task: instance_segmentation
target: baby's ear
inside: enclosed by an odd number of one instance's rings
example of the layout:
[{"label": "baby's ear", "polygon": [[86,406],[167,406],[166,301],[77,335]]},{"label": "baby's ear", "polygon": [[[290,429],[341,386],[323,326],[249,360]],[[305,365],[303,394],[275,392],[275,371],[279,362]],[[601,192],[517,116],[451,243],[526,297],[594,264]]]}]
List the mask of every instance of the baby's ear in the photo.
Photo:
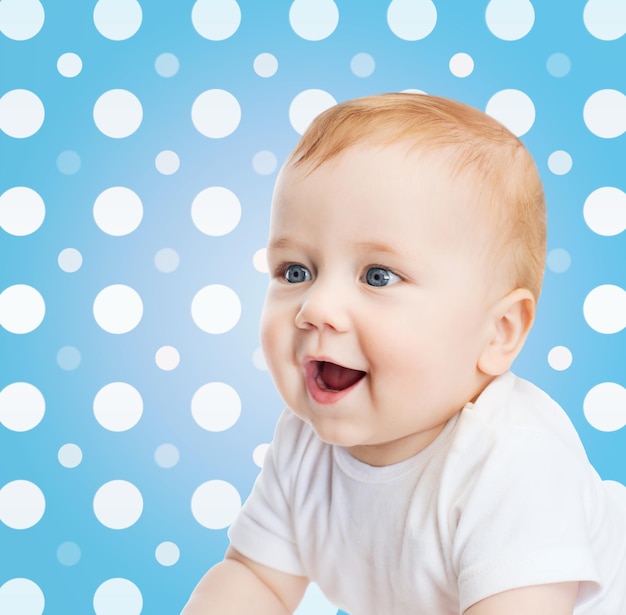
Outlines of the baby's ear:
[{"label": "baby's ear", "polygon": [[519,288],[512,291],[499,300],[492,312],[492,320],[490,324],[490,337],[479,358],[478,369],[487,375],[496,376],[508,370],[523,346],[534,321],[536,306],[536,301],[532,293],[528,289]]}]

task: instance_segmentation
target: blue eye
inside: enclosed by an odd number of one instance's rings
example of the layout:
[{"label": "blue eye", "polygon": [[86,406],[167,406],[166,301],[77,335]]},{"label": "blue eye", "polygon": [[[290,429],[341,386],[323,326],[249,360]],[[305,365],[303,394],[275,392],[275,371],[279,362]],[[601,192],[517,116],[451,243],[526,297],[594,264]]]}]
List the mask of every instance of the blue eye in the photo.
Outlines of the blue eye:
[{"label": "blue eye", "polygon": [[311,274],[309,270],[305,267],[301,265],[297,264],[291,264],[285,268],[283,275],[286,282],[293,284],[311,280]]},{"label": "blue eye", "polygon": [[382,287],[397,283],[400,279],[399,277],[387,269],[382,267],[371,267],[366,271],[365,280],[368,285],[375,287]]}]

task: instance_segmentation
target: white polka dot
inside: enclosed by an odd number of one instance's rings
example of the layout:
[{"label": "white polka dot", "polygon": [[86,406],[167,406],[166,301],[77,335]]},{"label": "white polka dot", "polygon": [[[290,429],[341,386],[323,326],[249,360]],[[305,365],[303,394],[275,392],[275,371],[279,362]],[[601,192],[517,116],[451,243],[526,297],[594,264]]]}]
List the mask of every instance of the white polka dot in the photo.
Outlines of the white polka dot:
[{"label": "white polka dot", "polygon": [[572,167],[572,158],[568,152],[560,150],[558,150],[551,153],[548,159],[548,167],[550,171],[556,175],[563,175],[568,173]]},{"label": "white polka dot", "polygon": [[200,485],[195,491],[192,497],[191,504],[192,514],[199,524],[209,529],[222,529],[231,525],[241,508],[241,498],[236,488],[230,483],[220,480],[211,480]]},{"label": "white polka dot", "polygon": [[24,334],[32,332],[42,323],[45,315],[45,301],[39,292],[30,286],[22,284],[18,284],[6,288],[0,295],[0,325],[10,332],[17,334]]},{"label": "white polka dot", "polygon": [[59,462],[63,467],[71,469],[79,466],[83,458],[83,454],[81,448],[77,445],[73,443],[67,443],[60,447],[57,456]]},{"label": "white polka dot", "polygon": [[571,60],[566,54],[558,52],[549,56],[546,63],[546,67],[549,74],[555,77],[560,78],[566,76],[571,71]]},{"label": "white polka dot", "polygon": [[155,59],[155,71],[161,76],[165,78],[170,78],[177,74],[180,66],[177,56],[171,53],[162,53]]},{"label": "white polka dot", "polygon": [[66,371],[72,371],[78,368],[82,359],[80,351],[76,348],[72,346],[64,346],[58,350],[56,360],[57,358],[57,363],[60,368]]},{"label": "white polka dot", "polygon": [[609,382],[604,382],[593,387],[586,395],[583,404],[584,413],[587,420],[593,427],[601,431],[610,432],[618,430],[622,428],[626,425],[626,389],[617,383]]},{"label": "white polka dot", "polygon": [[289,20],[292,28],[297,35],[306,40],[313,41],[318,41],[329,37],[335,30],[338,24],[339,18],[339,12],[337,6],[333,0],[295,0],[290,7],[289,16]]},{"label": "white polka dot", "polygon": [[31,528],[39,522],[44,514],[46,505],[44,496],[39,487],[30,481],[22,480],[15,480],[4,485],[0,491],[0,520],[9,528],[21,530]]},{"label": "white polka dot", "polygon": [[180,551],[177,545],[172,542],[162,542],[157,547],[155,551],[155,557],[158,563],[164,566],[170,566],[174,565],[178,562],[180,555]]},{"label": "white polka dot", "polygon": [[157,351],[155,355],[155,362],[159,368],[165,371],[170,371],[175,369],[180,364],[180,355],[177,349],[172,346],[162,346]]},{"label": "white polka dot", "polygon": [[238,296],[230,287],[217,284],[207,286],[198,291],[192,300],[191,311],[194,322],[200,329],[208,333],[219,334],[229,331],[237,324],[241,315],[241,304]]},{"label": "white polka dot", "polygon": [[596,92],[589,97],[584,106],[583,115],[586,126],[593,134],[602,138],[613,138],[621,136],[626,130],[626,96],[620,91],[612,89],[604,89]]},{"label": "white polka dot", "polygon": [[241,109],[237,98],[227,91],[220,89],[212,89],[204,92],[197,97],[192,106],[192,121],[196,129],[205,136],[211,138],[224,138],[233,133],[239,125],[241,118]]},{"label": "white polka dot", "polygon": [[350,67],[353,74],[358,77],[365,78],[370,76],[375,71],[375,60],[370,54],[364,53],[358,53],[351,59]]},{"label": "white polka dot", "polygon": [[136,132],[143,120],[143,109],[140,101],[132,92],[122,89],[112,89],[102,94],[97,100],[94,106],[93,113],[94,121],[98,129],[105,135],[112,138],[125,138]]},{"label": "white polka dot", "polygon": [[387,22],[394,35],[403,40],[412,41],[420,40],[428,36],[433,30],[437,21],[437,11],[434,3],[430,0],[393,0],[390,4],[387,11]]},{"label": "white polka dot", "polygon": [[474,69],[474,60],[468,53],[457,53],[450,59],[449,68],[453,75],[460,78],[464,78],[470,75]]},{"label": "white polka dot", "polygon": [[505,89],[494,94],[488,102],[486,108],[486,113],[500,122],[514,134],[519,137],[527,133],[533,125],[535,118],[535,108],[533,102],[529,96],[520,90],[512,89]]},{"label": "white polka dot", "polygon": [[80,170],[81,164],[81,157],[75,152],[67,149],[59,154],[56,161],[56,165],[59,171],[60,172],[65,175],[74,175]]},{"label": "white polka dot", "polygon": [[592,36],[602,40],[609,41],[615,40],[622,37],[626,32],[626,4],[621,0],[589,0],[586,4],[583,13],[583,18],[585,26]]},{"label": "white polka dot", "polygon": [[549,270],[555,273],[562,273],[568,270],[571,264],[571,256],[567,250],[560,248],[556,248],[549,251],[546,258],[546,265]]},{"label": "white polka dot", "polygon": [[204,234],[212,236],[223,236],[235,229],[241,218],[241,206],[238,198],[233,192],[226,188],[218,186],[214,186],[202,190],[192,201],[191,214],[194,225]]},{"label": "white polka dot", "polygon": [[253,363],[255,367],[261,371],[267,371],[268,367],[262,350],[261,348],[257,348],[253,353],[252,358]]},{"label": "white polka dot", "polygon": [[267,254],[267,248],[262,248],[257,250],[253,256],[253,265],[255,269],[259,272],[264,273],[268,273]]},{"label": "white polka dot", "polygon": [[254,449],[253,454],[253,460],[255,464],[260,468],[264,467],[263,466],[266,455],[269,448],[269,444],[264,443],[259,445]]},{"label": "white polka dot", "polygon": [[571,351],[566,346],[555,346],[548,352],[548,362],[551,368],[557,371],[563,371],[567,369],[571,366],[573,357]]},{"label": "white polka dot", "polygon": [[157,447],[154,454],[155,463],[162,468],[168,469],[177,465],[180,458],[180,454],[178,448],[172,444],[166,443]]},{"label": "white polka dot", "polygon": [[263,150],[256,153],[253,158],[252,163],[253,169],[260,175],[270,175],[276,170],[278,163],[276,156],[270,151]]},{"label": "white polka dot", "polygon": [[4,94],[0,99],[0,129],[6,134],[11,137],[18,138],[26,138],[31,136],[37,132],[43,124],[45,116],[45,110],[42,102],[37,95],[28,90],[22,89],[15,89]]},{"label": "white polka dot", "polygon": [[81,253],[77,250],[73,248],[66,248],[59,253],[58,258],[58,264],[60,269],[66,272],[71,273],[78,271],[81,267],[83,261]]},{"label": "white polka dot", "polygon": [[134,427],[141,418],[143,411],[143,400],[139,392],[130,384],[123,382],[113,382],[101,388],[94,398],[93,409],[95,417],[99,424],[107,430],[118,432],[126,431]]},{"label": "white polka dot", "polygon": [[137,586],[129,580],[124,578],[113,578],[106,581],[99,586],[94,595],[93,606],[96,615],[140,615],[143,608],[143,598],[141,592]]},{"label": "white polka dot", "polygon": [[597,234],[605,236],[613,236],[622,233],[626,228],[626,194],[620,189],[613,187],[601,187],[592,192],[587,198],[584,204],[583,213],[585,221],[590,229]]},{"label": "white polka dot", "polygon": [[12,615],[42,615],[45,607],[45,600],[43,592],[38,585],[31,580],[26,578],[14,578],[8,580],[0,586],[0,612]]},{"label": "white polka dot", "polygon": [[169,150],[164,150],[158,154],[155,160],[155,166],[160,173],[164,175],[171,175],[177,172],[180,166],[180,160],[176,152]]},{"label": "white polka dot", "polygon": [[67,78],[72,78],[77,76],[82,70],[83,65],[81,57],[74,53],[69,52],[61,55],[57,61],[57,71],[63,76]]},{"label": "white polka dot", "polygon": [[590,291],[584,301],[583,310],[584,316],[586,321],[591,328],[600,333],[607,334],[611,334],[619,332],[626,327],[626,291],[619,286],[607,284],[599,286]]},{"label": "white polka dot", "polygon": [[36,427],[41,421],[45,413],[45,400],[40,390],[30,383],[22,382],[16,382],[6,386],[0,393],[0,423],[8,429],[18,432],[28,431]]},{"label": "white polka dot", "polygon": [[221,382],[213,382],[204,385],[197,390],[192,399],[191,406],[192,415],[197,424],[205,430],[215,432],[225,431],[233,426],[237,421],[241,413],[241,401],[237,392],[230,386]]},{"label": "white polka dot", "polygon": [[510,41],[519,40],[528,34],[534,25],[535,15],[533,5],[527,0],[491,0],[487,6],[485,17],[486,23],[490,31],[497,37],[503,40]]},{"label": "white polka dot", "polygon": [[74,542],[67,542],[61,543],[57,549],[57,559],[63,566],[72,566],[77,564],[81,557],[81,550]]},{"label": "white polka dot", "polygon": [[125,187],[118,186],[105,189],[96,199],[93,210],[93,216],[96,223],[103,232],[115,236],[123,236],[131,233],[139,226],[143,217],[143,207],[141,199],[135,192]]},{"label": "white polka dot", "polygon": [[218,41],[224,40],[232,36],[238,30],[241,20],[241,11],[238,3],[234,0],[197,0],[194,5],[192,11],[192,22],[195,29],[201,36],[209,40]]},{"label": "white polka dot", "polygon": [[278,60],[272,53],[261,53],[254,59],[253,67],[257,75],[266,78],[272,77],[278,71]]},{"label": "white polka dot", "polygon": [[44,221],[46,212],[44,202],[40,195],[32,189],[27,187],[14,187],[5,191],[0,197],[0,228],[12,235],[23,236],[31,234],[38,230]]},{"label": "white polka dot", "polygon": [[108,528],[118,530],[125,529],[135,524],[141,516],[143,509],[143,498],[138,488],[133,484],[124,480],[112,480],[101,486],[94,496],[93,505],[94,512],[99,522]]},{"label": "white polka dot", "polygon": [[314,118],[321,113],[336,104],[336,100],[326,91],[318,89],[310,89],[300,92],[292,101],[289,108],[289,119],[292,126],[299,134],[303,134],[306,129]]},{"label": "white polka dot", "polygon": [[94,24],[101,35],[108,39],[116,41],[126,40],[134,35],[140,28],[142,21],[142,10],[140,4],[135,0],[98,0],[94,9],[93,16]]},{"label": "white polka dot", "polygon": [[156,253],[154,261],[157,269],[164,273],[170,273],[176,270],[180,263],[180,258],[177,252],[170,248],[163,248]]},{"label": "white polka dot", "polygon": [[0,4],[0,32],[10,39],[21,41],[31,39],[39,33],[45,21],[45,12],[42,3],[38,0],[3,0]]},{"label": "white polka dot", "polygon": [[105,288],[95,297],[93,308],[94,317],[98,325],[104,330],[113,334],[124,334],[135,328],[141,320],[143,315],[143,303],[138,293],[131,287],[120,284],[115,284]]}]

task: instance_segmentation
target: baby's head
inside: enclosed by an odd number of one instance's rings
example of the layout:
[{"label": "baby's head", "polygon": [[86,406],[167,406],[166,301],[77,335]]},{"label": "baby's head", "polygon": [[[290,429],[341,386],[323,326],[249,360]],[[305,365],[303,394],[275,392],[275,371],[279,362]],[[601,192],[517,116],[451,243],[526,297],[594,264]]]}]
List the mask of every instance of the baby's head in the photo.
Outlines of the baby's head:
[{"label": "baby's head", "polygon": [[451,416],[476,397],[494,377],[507,370],[524,343],[532,323],[541,286],[545,248],[545,211],[541,184],[533,160],[517,138],[490,117],[460,103],[425,95],[391,94],[348,101],[326,111],[314,120],[280,173],[274,195],[267,256],[271,276],[261,326],[262,346],[272,377],[289,408],[312,425],[321,440],[346,447],[357,457],[376,466],[395,462],[421,450],[436,437]]},{"label": "baby's head", "polygon": [[425,155],[437,155],[453,180],[462,174],[470,180],[475,192],[467,196],[479,218],[490,228],[495,261],[508,277],[511,288],[519,287],[529,289],[538,301],[544,273],[546,245],[546,218],[543,188],[534,160],[520,140],[501,124],[481,111],[457,101],[434,96],[406,93],[393,93],[350,100],[335,106],[318,116],[311,124],[284,166],[312,170],[330,161],[349,148],[369,145],[378,146],[405,145],[407,149]]}]

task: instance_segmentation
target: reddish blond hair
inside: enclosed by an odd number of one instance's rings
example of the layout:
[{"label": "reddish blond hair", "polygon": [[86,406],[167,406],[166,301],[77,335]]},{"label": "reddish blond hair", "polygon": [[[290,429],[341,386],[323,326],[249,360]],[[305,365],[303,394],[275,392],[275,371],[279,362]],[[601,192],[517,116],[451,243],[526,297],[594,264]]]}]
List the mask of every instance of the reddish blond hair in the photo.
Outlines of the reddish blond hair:
[{"label": "reddish blond hair", "polygon": [[285,164],[294,166],[307,165],[313,170],[349,148],[359,144],[388,145],[401,142],[423,153],[446,151],[451,176],[455,177],[462,173],[470,173],[477,187],[479,200],[485,203],[487,216],[497,238],[495,257],[509,262],[507,276],[514,287],[528,288],[538,300],[542,284],[546,249],[546,215],[543,189],[537,168],[529,152],[517,137],[493,118],[470,106],[445,98],[421,94],[393,93],[365,97],[347,101],[334,106],[315,117]]}]

